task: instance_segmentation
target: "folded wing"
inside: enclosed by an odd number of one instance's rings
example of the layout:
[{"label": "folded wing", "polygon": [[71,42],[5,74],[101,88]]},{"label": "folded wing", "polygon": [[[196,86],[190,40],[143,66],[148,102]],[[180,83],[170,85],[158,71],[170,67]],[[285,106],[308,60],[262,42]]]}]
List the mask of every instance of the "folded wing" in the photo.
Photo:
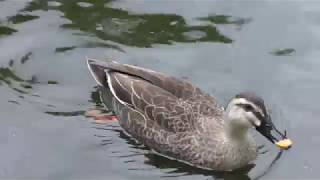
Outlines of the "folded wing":
[{"label": "folded wing", "polygon": [[110,61],[103,62],[92,60],[88,60],[88,63],[93,75],[100,85],[108,87],[117,100],[124,105],[133,109],[141,113],[146,121],[144,126],[151,126],[150,128],[157,126],[159,126],[167,131],[176,132],[181,132],[194,130],[198,119],[204,116],[221,116],[222,110],[218,106],[213,98],[203,92],[198,88],[185,81],[150,70],[130,65],[125,65]]}]

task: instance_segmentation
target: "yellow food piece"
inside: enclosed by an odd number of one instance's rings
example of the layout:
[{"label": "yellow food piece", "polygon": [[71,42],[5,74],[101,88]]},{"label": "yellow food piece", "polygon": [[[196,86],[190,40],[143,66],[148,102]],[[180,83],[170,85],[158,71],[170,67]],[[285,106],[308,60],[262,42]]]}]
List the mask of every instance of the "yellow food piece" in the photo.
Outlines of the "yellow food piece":
[{"label": "yellow food piece", "polygon": [[282,140],[281,140],[275,143],[275,145],[282,149],[287,149],[292,145],[292,141],[289,139],[284,139]]}]

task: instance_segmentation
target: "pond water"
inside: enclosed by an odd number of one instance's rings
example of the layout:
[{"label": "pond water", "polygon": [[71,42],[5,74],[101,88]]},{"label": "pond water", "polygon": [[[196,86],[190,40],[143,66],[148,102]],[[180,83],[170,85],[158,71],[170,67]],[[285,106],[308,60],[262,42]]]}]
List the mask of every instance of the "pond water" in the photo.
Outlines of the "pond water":
[{"label": "pond water", "polygon": [[[320,3],[308,2],[242,1],[211,1],[127,0],[112,1],[108,0],[59,0],[55,1],[41,0],[0,0],[0,155],[0,179],[26,178],[31,179],[235,179],[272,179],[319,178],[320,122],[319,94],[320,86]],[[255,135],[259,144],[263,145],[261,153],[255,163],[255,167],[231,173],[210,172],[197,169],[160,157],[149,152],[147,148],[125,136],[116,122],[105,124],[97,124],[83,115],[86,110],[101,105],[94,80],[90,75],[86,65],[86,57],[101,59],[112,59],[149,68],[189,80],[218,99],[224,105],[235,94],[243,90],[252,90],[263,96],[268,105],[275,123],[282,130],[286,129],[294,144],[293,148],[281,154],[276,148],[259,135]]]}]

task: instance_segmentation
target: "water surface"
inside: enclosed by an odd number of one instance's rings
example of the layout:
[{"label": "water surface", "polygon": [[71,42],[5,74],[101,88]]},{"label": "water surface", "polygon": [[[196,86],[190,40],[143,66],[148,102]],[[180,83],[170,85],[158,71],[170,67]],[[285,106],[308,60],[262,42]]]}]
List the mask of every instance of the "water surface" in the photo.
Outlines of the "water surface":
[{"label": "water surface", "polygon": [[[139,0],[135,1],[125,0],[114,1],[108,0],[59,0],[55,1],[39,0],[1,0],[0,5],[0,115],[1,119],[0,134],[0,179],[28,178],[35,179],[203,179],[267,179],[320,178],[318,169],[320,142],[319,122],[317,118],[320,114],[318,102],[320,86],[320,66],[318,58],[320,54],[320,3],[302,2],[247,1],[243,2],[229,1],[175,1],[163,0],[149,1]],[[286,129],[294,142],[294,147],[285,153],[270,167],[271,162],[278,156],[279,151],[259,135],[255,135],[259,145],[264,145],[254,167],[248,168],[232,173],[219,173],[200,170],[160,157],[149,152],[147,148],[124,135],[116,122],[105,125],[94,124],[92,120],[84,117],[83,113],[90,108],[101,105],[95,84],[86,67],[86,57],[101,59],[113,59],[123,63],[128,63],[150,68],[189,80],[217,98],[224,106],[235,93],[244,90],[252,90],[263,96],[268,105],[275,123],[282,130]]]}]

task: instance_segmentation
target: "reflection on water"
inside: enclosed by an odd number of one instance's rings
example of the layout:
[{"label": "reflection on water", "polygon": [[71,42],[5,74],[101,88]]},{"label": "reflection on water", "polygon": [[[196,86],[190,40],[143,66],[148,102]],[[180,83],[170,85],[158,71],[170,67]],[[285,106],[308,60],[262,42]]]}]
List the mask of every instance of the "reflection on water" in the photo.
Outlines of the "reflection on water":
[{"label": "reflection on water", "polygon": [[18,31],[14,29],[3,25],[2,26],[0,22],[0,37],[4,35],[10,35],[16,32]]},{"label": "reflection on water", "polygon": [[23,56],[20,61],[22,65],[23,64],[26,63],[29,59],[30,61],[30,57],[32,54],[32,52],[29,52]]},{"label": "reflection on water", "polygon": [[286,56],[293,55],[295,53],[295,49],[289,48],[285,49],[278,49],[273,51],[272,54],[276,56]]},{"label": "reflection on water", "polygon": [[173,160],[170,160],[164,157],[151,153],[146,153],[145,156],[147,159],[145,163],[160,169],[167,170],[166,173],[168,173],[162,177],[177,177],[193,175],[198,175],[211,176],[215,178],[232,179],[236,179],[247,180],[251,178],[248,175],[249,171],[255,166],[252,164],[250,164],[243,168],[236,170],[232,172],[218,172],[201,169],[190,166]]},{"label": "reflection on water", "polygon": [[31,89],[33,87],[27,82],[29,81],[26,81],[17,76],[10,68],[6,67],[7,68],[0,67],[0,85],[3,83],[7,84],[8,86],[17,92],[22,94],[26,94],[28,93],[27,89]]},{"label": "reflection on water", "polygon": [[85,111],[79,111],[65,112],[60,112],[49,111],[45,112],[45,113],[56,116],[77,116],[84,115]]},{"label": "reflection on water", "polygon": [[55,49],[56,54],[57,53],[61,53],[72,50],[76,48],[76,46],[69,46],[67,47],[60,47]]},{"label": "reflection on water", "polygon": [[249,18],[235,18],[231,16],[227,15],[209,15],[211,16],[197,18],[200,20],[207,21],[209,21],[215,24],[234,24],[240,26],[242,26],[251,22],[251,19]]},{"label": "reflection on water", "polygon": [[[58,84],[58,82],[53,80],[49,80],[46,82],[39,82],[37,76],[33,76],[29,79],[25,79],[16,74],[14,69],[16,65],[22,65],[24,64],[31,59],[32,53],[33,52],[29,52],[24,55],[18,60],[15,60],[11,59],[8,64],[8,67],[0,67],[0,84],[1,86],[3,82],[4,83],[13,90],[21,94],[30,94],[34,84]],[[21,64],[16,64],[19,63]]]},{"label": "reflection on water", "polygon": [[267,166],[266,170],[259,175],[254,178],[256,180],[261,178],[269,172],[280,158],[282,156],[283,152],[283,150],[281,150],[275,157],[268,167]]},{"label": "reflection on water", "polygon": [[4,82],[9,85],[12,84],[12,81],[16,81],[21,82],[25,80],[23,80],[15,74],[12,70],[7,67],[5,68],[1,67],[0,70],[0,80]]},{"label": "reflection on water", "polygon": [[102,104],[102,102],[100,98],[99,88],[96,86],[95,90],[91,92],[90,98],[91,97],[90,103],[91,102],[95,104],[95,106],[100,107],[104,106]]},{"label": "reflection on water", "polygon": [[108,48],[115,49],[121,52],[124,52],[119,46],[110,44],[103,42],[86,42],[86,43],[79,45],[70,46],[64,47],[58,47],[55,49],[55,53],[62,53],[73,50],[77,48],[98,48],[96,47]]},{"label": "reflection on water", "polygon": [[39,16],[30,15],[26,14],[19,14],[12,16],[8,17],[8,19],[7,20],[12,23],[15,24],[23,23],[29,21],[36,19],[40,18],[39,17]]},{"label": "reflection on water", "polygon": [[[173,42],[212,42],[231,43],[232,40],[220,33],[214,25],[203,25],[193,26],[187,25],[183,17],[175,14],[132,14],[127,11],[110,7],[108,3],[109,1],[87,1],[92,5],[88,6],[79,5],[76,0],[62,1],[58,1],[60,6],[50,6],[46,0],[38,0],[36,1],[32,1],[24,8],[24,12],[42,9],[43,10],[57,10],[63,12],[65,18],[71,20],[71,23],[63,24],[62,27],[69,29],[78,29],[92,34],[104,40],[109,40],[126,45],[142,47],[149,47],[153,44],[170,44]],[[230,20],[230,16],[212,16],[210,17],[200,18],[200,20],[206,20],[214,22],[216,24],[243,24],[242,20]],[[202,32],[201,36],[194,38],[189,38],[186,34],[193,31]]]}]

